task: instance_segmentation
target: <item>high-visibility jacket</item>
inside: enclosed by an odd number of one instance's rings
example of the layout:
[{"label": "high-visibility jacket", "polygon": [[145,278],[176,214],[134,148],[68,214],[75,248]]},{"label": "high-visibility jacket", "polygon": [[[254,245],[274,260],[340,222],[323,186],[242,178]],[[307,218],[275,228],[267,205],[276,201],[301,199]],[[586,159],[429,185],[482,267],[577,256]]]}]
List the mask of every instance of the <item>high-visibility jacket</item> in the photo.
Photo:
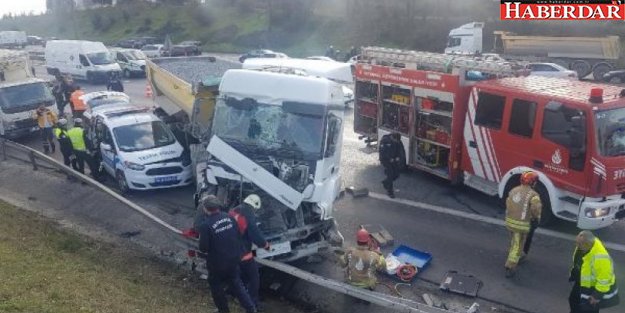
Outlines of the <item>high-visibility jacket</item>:
[{"label": "high-visibility jacket", "polygon": [[42,114],[38,114],[39,110],[33,112],[33,119],[36,119],[39,127],[43,129],[46,125],[46,119],[47,121],[49,126],[47,127],[54,127],[54,126],[57,122],[57,117],[55,113],[48,109],[46,109]]},{"label": "high-visibility jacket", "polygon": [[54,128],[54,133],[61,147],[61,151],[64,153],[72,153],[73,146],[68,134],[68,131],[64,129],[57,127],[58,128]]},{"label": "high-visibility jacket", "polygon": [[74,150],[79,151],[86,151],[86,146],[84,138],[84,130],[80,127],[74,127],[67,131],[68,137],[69,137],[72,144]]},{"label": "high-visibility jacket", "polygon": [[540,220],[542,207],[542,203],[539,194],[527,185],[520,185],[511,190],[507,199],[506,200],[506,226],[510,231],[529,232],[531,220]]},{"label": "high-visibility jacket", "polygon": [[[616,277],[614,271],[614,265],[612,260],[607,251],[600,240],[595,238],[593,246],[589,252],[582,257],[582,263],[580,271],[579,281],[581,289],[581,299],[589,299],[591,295],[600,301],[600,306],[604,307],[615,300],[618,301],[618,289],[616,283]],[[579,251],[576,249],[573,257]]]},{"label": "high-visibility jacket", "polygon": [[74,110],[77,111],[85,111],[87,108],[84,102],[79,98],[84,95],[84,93],[80,88],[72,93],[70,97],[70,101]]},{"label": "high-visibility jacket", "polygon": [[379,253],[374,251],[370,251],[367,246],[358,246],[357,248],[348,250],[341,260],[343,265],[347,267],[345,280],[350,284],[357,287],[373,289],[377,282],[376,271],[383,271],[386,267],[385,258]]}]

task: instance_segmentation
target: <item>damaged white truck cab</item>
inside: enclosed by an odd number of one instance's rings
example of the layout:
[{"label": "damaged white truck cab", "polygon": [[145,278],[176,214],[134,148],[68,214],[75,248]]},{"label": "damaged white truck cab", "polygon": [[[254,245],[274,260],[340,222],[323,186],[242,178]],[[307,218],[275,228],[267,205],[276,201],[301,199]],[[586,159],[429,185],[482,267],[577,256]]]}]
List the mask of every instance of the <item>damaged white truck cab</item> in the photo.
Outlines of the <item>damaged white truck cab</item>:
[{"label": "damaged white truck cab", "polygon": [[254,193],[260,195],[264,206],[257,213],[261,231],[272,244],[273,250],[268,252],[258,250],[259,257],[275,256],[282,260],[293,260],[317,253],[333,244],[341,244],[343,240],[332,217],[333,204],[341,189],[340,163],[344,113],[344,98],[341,85],[325,78],[313,77],[291,70],[229,70],[222,77],[213,117],[211,138],[207,146],[208,160],[199,164],[201,173],[198,177],[198,199],[204,192],[215,193],[231,208],[249,194]]}]

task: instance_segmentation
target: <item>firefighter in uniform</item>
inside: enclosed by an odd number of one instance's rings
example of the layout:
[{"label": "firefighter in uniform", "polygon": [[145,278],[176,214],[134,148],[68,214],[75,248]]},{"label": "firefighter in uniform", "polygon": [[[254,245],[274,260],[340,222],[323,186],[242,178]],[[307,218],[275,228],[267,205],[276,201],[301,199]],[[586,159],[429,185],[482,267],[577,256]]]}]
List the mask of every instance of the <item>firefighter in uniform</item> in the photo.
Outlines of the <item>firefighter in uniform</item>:
[{"label": "firefighter in uniform", "polygon": [[535,224],[540,221],[542,206],[539,194],[533,189],[538,180],[538,176],[535,172],[527,171],[520,176],[521,185],[514,188],[510,191],[506,201],[506,216],[505,220],[506,226],[511,235],[511,239],[508,256],[505,266],[507,279],[515,275],[518,262],[526,256],[522,250],[525,245],[525,241],[530,230],[530,224],[533,220]]},{"label": "firefighter in uniform", "polygon": [[384,168],[386,178],[382,182],[383,186],[391,198],[395,198],[394,191],[393,182],[399,177],[402,165],[402,160],[405,160],[404,148],[399,133],[394,133],[383,136],[379,144],[379,160]]},{"label": "firefighter in uniform", "polygon": [[243,253],[243,248],[237,222],[226,213],[221,211],[222,204],[214,195],[206,195],[200,200],[200,204],[203,208],[205,215],[198,224],[199,235],[199,249],[205,256],[209,273],[209,283],[214,303],[220,313],[229,312],[227,297],[223,285],[228,284],[244,309],[248,313],[257,311],[251,299],[241,280],[240,260]]},{"label": "firefighter in uniform", "polygon": [[236,220],[240,232],[243,238],[243,243],[244,253],[241,259],[241,269],[242,279],[247,289],[252,300],[257,308],[259,308],[259,293],[260,281],[259,270],[252,251],[252,244],[253,244],[270,252],[270,245],[264,237],[258,227],[255,212],[261,208],[261,200],[259,196],[255,194],[251,194],[244,199],[243,203],[230,210],[229,215]]},{"label": "firefighter in uniform", "polygon": [[589,231],[581,231],[576,238],[576,248],[573,255],[573,265],[570,273],[569,280],[573,285],[569,298],[570,313],[594,313],[599,312],[599,309],[617,306],[620,302],[614,269],[614,264],[602,242]]},{"label": "firefighter in uniform", "polygon": [[59,142],[60,150],[63,156],[64,163],[66,166],[70,166],[71,161],[73,153],[73,148],[72,143],[69,137],[67,127],[68,121],[63,118],[59,119],[57,127],[54,130],[55,136]]},{"label": "firefighter in uniform", "polygon": [[349,249],[341,259],[342,266],[346,267],[346,281],[350,284],[357,287],[373,290],[377,282],[376,271],[383,271],[386,267],[385,259],[379,252],[370,250],[369,246],[370,234],[364,229],[360,229],[357,233],[357,247]]}]

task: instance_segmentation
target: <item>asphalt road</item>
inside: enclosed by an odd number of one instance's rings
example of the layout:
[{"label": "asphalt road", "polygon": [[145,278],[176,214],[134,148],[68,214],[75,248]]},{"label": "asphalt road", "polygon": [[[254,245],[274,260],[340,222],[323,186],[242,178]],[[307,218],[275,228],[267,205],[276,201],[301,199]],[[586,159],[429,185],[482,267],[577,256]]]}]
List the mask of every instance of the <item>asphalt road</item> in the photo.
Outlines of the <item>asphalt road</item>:
[{"label": "asphalt road", "polygon": [[[353,235],[360,224],[381,223],[394,235],[397,244],[404,244],[433,254],[433,264],[419,276],[429,281],[438,282],[449,269],[475,275],[485,283],[479,296],[530,312],[566,312],[569,286],[567,280],[573,246],[573,241],[538,234],[528,261],[514,280],[506,280],[503,276],[503,265],[505,261],[508,236],[503,227],[426,210],[418,207],[389,201],[385,197],[356,199],[345,197],[336,204],[335,216],[349,243],[353,243]],[[503,211],[497,199],[489,197],[465,187],[452,187],[445,181],[424,173],[411,172],[402,175],[396,185],[398,198],[420,202],[487,217],[503,219]],[[376,193],[383,194],[380,182],[383,178],[382,168],[378,165],[376,151],[365,146],[352,131],[351,110],[346,121],[341,171],[345,186],[365,187]],[[135,193],[131,196],[132,200],[180,225],[184,224],[192,215],[192,187],[177,189]],[[331,311],[335,311],[343,299],[337,295],[330,296],[305,284],[298,284],[292,290]],[[145,79],[132,79],[124,82],[127,92],[136,103],[151,104],[150,100],[145,98]],[[596,232],[602,240],[624,245],[625,224],[621,222]],[[301,266],[337,279],[341,279],[340,272],[330,261],[319,264],[306,264]],[[611,251],[616,264],[616,272],[621,285],[625,280],[625,253],[621,251]],[[574,235],[577,231],[574,224],[561,222],[548,228],[562,234]],[[39,143],[35,136],[22,141],[31,147],[38,147]],[[102,86],[85,85],[87,91],[102,90]],[[372,306],[361,308],[367,312],[383,312]],[[624,305],[604,312],[624,312]],[[428,284],[419,280],[414,288]]]}]

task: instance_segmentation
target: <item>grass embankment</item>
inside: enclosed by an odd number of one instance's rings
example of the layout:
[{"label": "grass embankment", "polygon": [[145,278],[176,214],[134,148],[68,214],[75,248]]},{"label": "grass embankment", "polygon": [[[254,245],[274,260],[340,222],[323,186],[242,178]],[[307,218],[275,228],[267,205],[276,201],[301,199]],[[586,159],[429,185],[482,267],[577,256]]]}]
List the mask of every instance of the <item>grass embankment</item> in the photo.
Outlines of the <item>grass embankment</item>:
[{"label": "grass embankment", "polygon": [[21,210],[0,201],[0,312],[56,313],[75,312],[148,312],[152,313],[191,312],[212,312],[212,304],[205,283],[188,282],[182,272],[177,272],[167,265],[131,249],[95,241],[63,229],[35,214]]}]

